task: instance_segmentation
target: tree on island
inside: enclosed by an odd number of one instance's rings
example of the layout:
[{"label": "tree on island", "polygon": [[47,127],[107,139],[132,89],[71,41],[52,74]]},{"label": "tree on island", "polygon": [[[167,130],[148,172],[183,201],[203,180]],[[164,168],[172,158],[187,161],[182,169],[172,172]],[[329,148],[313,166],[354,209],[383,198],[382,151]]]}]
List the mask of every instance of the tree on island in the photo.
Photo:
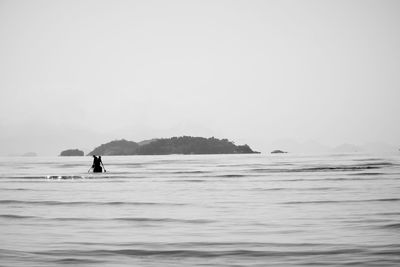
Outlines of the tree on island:
[{"label": "tree on island", "polygon": [[180,154],[224,154],[247,153],[254,153],[247,145],[241,146],[237,146],[228,140],[224,139],[220,140],[213,137],[209,138],[185,136],[181,137],[175,137],[163,139],[158,139],[146,145],[140,146],[138,150],[138,154],[145,155]]}]

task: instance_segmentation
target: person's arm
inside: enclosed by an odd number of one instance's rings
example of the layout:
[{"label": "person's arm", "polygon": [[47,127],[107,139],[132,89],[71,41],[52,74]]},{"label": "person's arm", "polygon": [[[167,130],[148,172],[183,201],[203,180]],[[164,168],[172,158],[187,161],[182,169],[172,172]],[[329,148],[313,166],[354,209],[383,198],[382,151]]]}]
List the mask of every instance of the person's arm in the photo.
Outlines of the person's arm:
[{"label": "person's arm", "polygon": [[92,165],[88,171],[88,174],[92,168],[93,170],[95,165],[95,164],[94,160],[92,164]]},{"label": "person's arm", "polygon": [[105,173],[106,171],[106,170],[102,161],[101,159],[100,162],[104,170]]}]

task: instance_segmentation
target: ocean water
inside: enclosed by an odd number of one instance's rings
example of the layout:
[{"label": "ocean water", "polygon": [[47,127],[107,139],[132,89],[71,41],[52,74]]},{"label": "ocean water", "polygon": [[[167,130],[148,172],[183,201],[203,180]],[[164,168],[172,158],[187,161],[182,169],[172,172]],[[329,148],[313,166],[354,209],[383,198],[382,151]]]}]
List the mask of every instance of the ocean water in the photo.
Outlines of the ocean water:
[{"label": "ocean water", "polygon": [[90,157],[72,157],[0,158],[0,266],[348,266],[400,266],[400,156],[346,155],[323,155],[315,156],[258,154],[254,155],[191,155],[102,157],[108,173],[98,174],[87,173],[92,161]]}]

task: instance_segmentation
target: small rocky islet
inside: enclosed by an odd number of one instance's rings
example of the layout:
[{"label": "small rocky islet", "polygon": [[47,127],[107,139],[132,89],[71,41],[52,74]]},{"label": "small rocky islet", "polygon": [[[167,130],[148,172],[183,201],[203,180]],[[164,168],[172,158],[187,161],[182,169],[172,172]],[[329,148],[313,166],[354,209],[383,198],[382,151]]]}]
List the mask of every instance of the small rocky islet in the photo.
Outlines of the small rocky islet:
[{"label": "small rocky islet", "polygon": [[59,156],[84,156],[84,152],[82,150],[76,149],[68,149],[63,151],[62,151]]},{"label": "small rocky islet", "polygon": [[283,154],[288,153],[288,152],[281,150],[274,150],[270,152],[272,153],[270,154]]}]

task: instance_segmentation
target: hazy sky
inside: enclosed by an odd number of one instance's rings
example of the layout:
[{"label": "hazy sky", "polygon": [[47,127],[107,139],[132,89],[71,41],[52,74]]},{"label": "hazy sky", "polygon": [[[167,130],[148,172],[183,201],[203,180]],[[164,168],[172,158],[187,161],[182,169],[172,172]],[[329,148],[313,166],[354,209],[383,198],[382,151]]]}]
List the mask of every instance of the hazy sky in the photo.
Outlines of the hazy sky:
[{"label": "hazy sky", "polygon": [[299,141],[314,140],[330,145],[345,143],[384,142],[400,146],[400,1],[337,0],[327,1],[202,1],[98,1],[38,1],[0,0],[0,155],[33,151],[43,155],[55,155],[66,148],[81,148],[87,152],[99,144],[122,138],[137,141],[158,137],[189,135],[226,138],[243,143],[262,151],[277,139],[288,138]]}]

